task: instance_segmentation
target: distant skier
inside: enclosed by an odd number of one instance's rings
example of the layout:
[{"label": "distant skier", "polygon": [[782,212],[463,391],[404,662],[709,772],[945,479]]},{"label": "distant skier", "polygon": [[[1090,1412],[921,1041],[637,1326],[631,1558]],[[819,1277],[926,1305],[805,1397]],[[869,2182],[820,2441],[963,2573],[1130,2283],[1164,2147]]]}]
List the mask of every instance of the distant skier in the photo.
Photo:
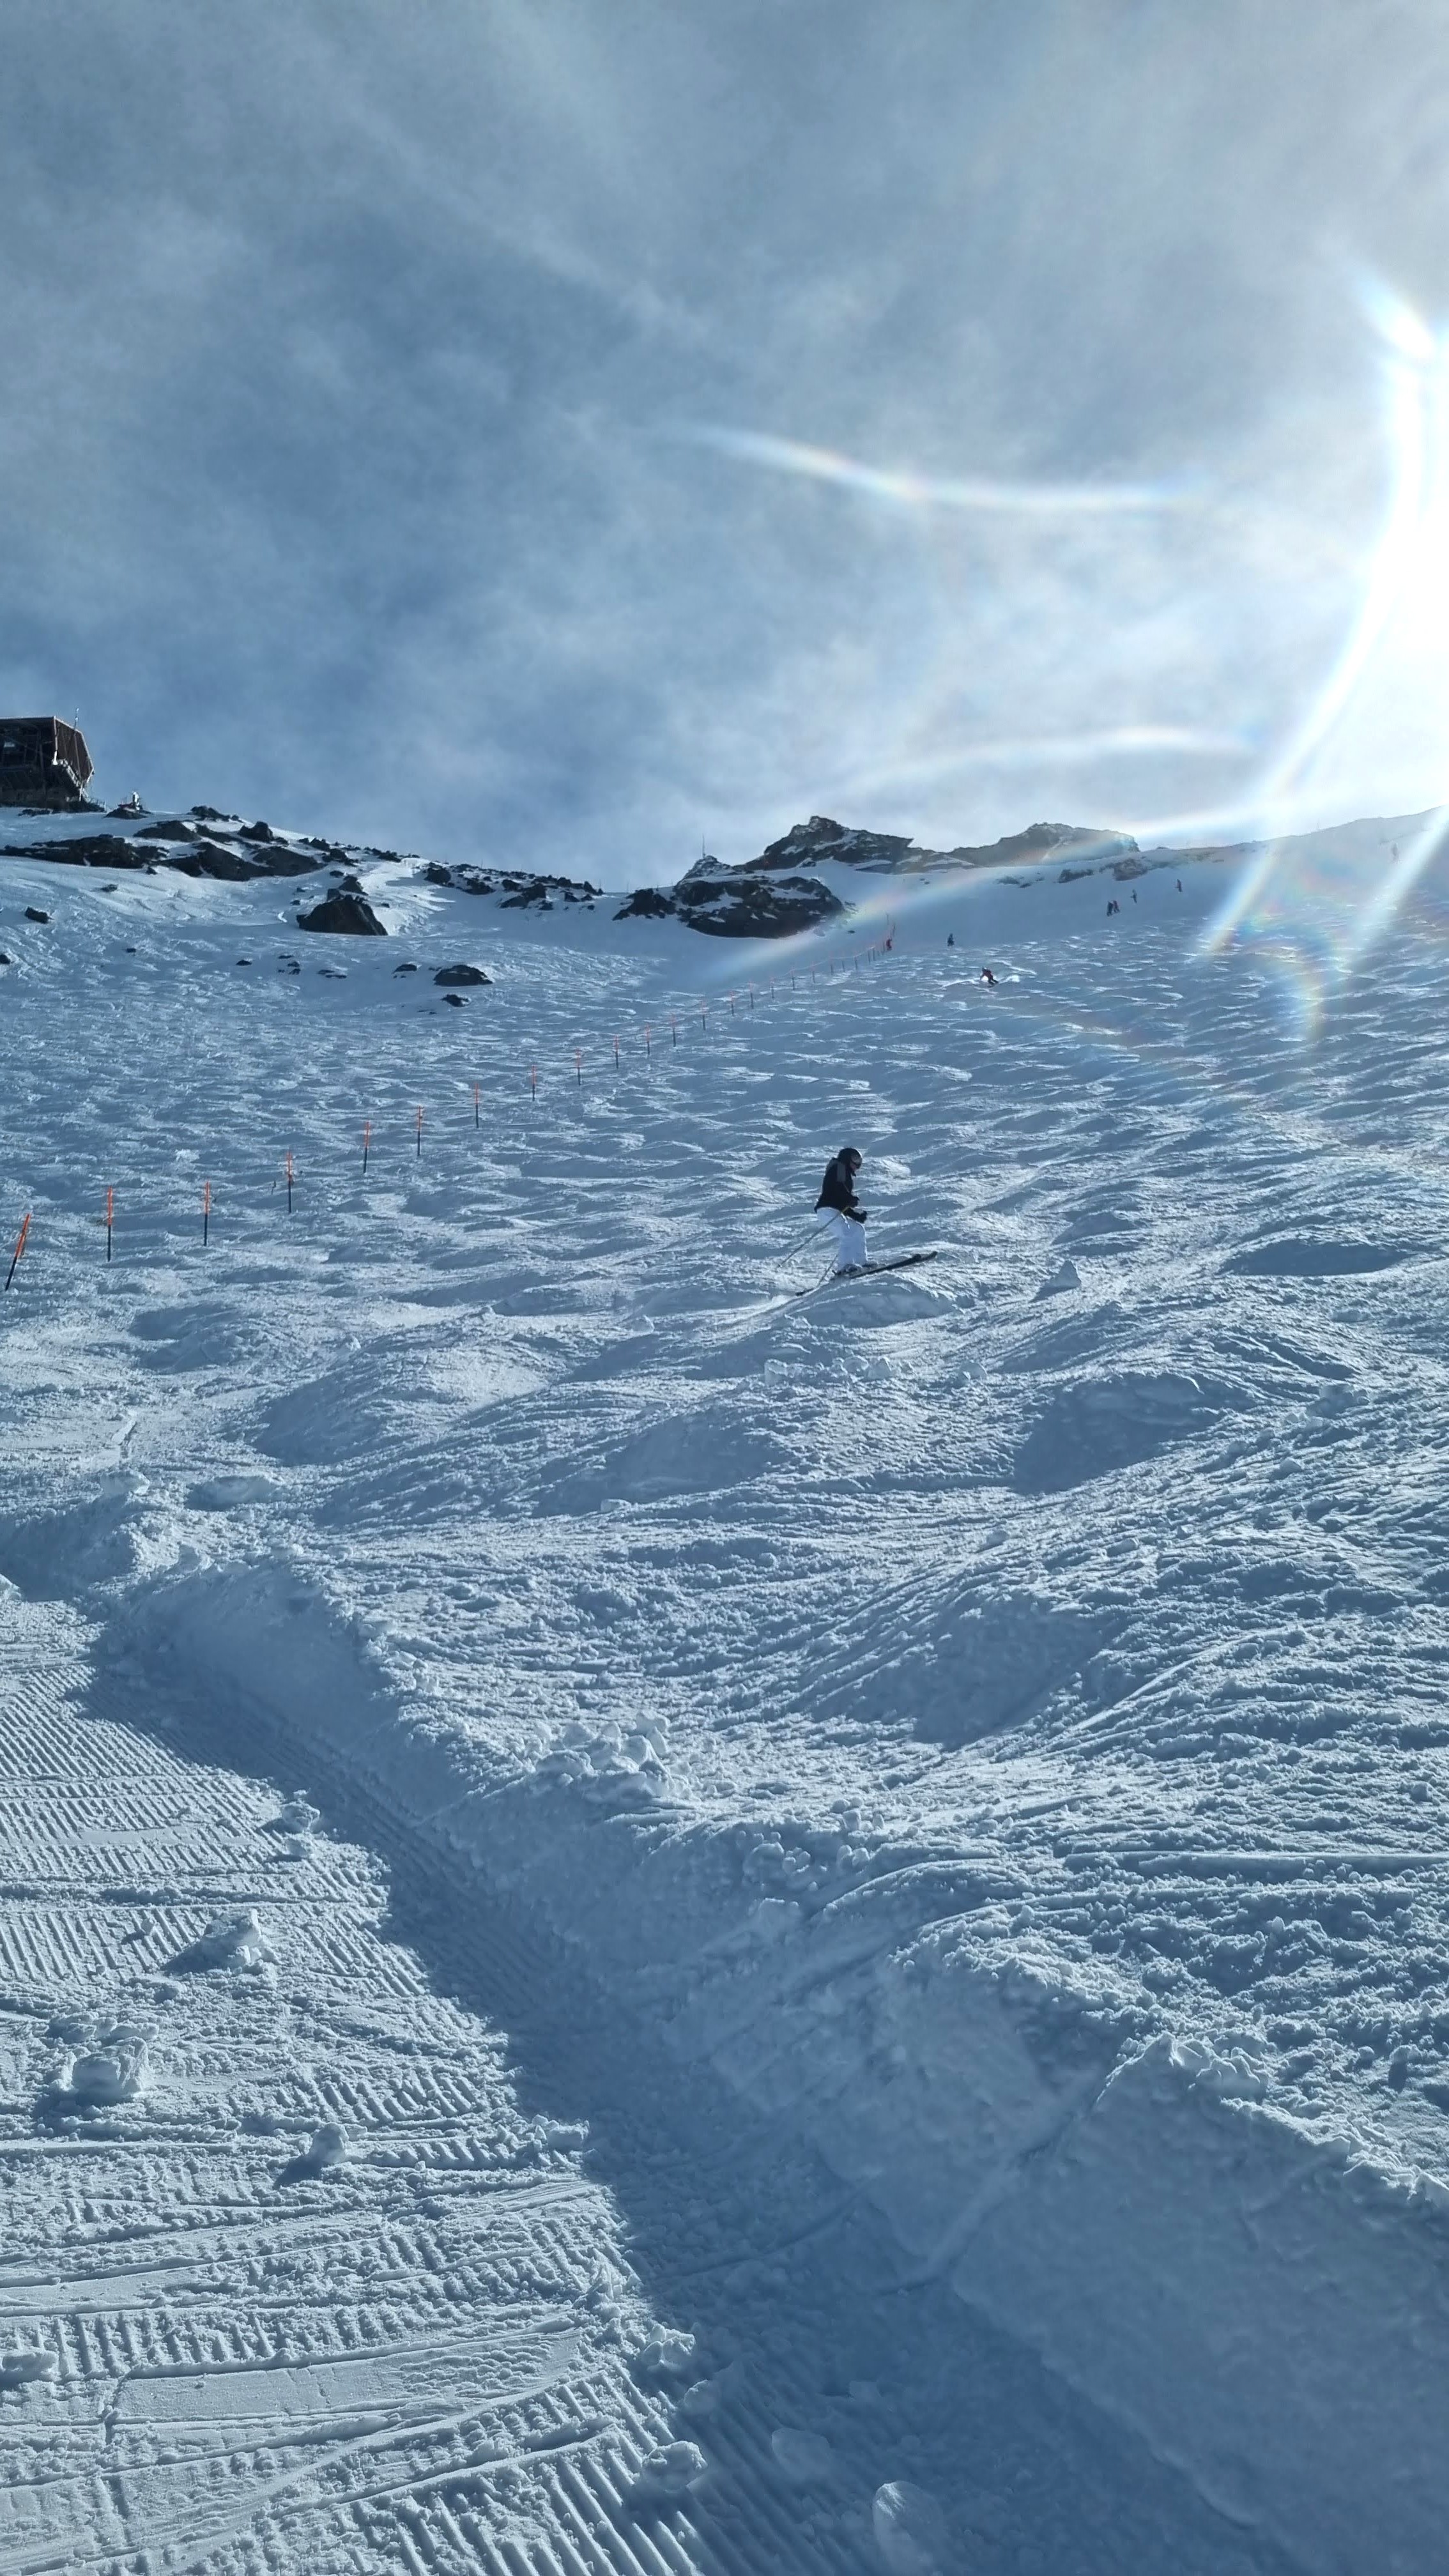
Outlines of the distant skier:
[{"label": "distant skier", "polygon": [[989,989],[996,989],[999,982],[989,965],[982,968],[979,981]]},{"label": "distant skier", "polygon": [[954,948],[955,944],[954,937],[954,932],[949,932],[946,944],[948,948]]},{"label": "distant skier", "polygon": [[854,1181],[864,1159],[858,1149],[846,1145],[828,1163],[815,1209],[823,1218],[823,1229],[835,1243],[837,1273],[863,1268],[867,1261],[865,1228],[868,1212],[857,1204]]}]

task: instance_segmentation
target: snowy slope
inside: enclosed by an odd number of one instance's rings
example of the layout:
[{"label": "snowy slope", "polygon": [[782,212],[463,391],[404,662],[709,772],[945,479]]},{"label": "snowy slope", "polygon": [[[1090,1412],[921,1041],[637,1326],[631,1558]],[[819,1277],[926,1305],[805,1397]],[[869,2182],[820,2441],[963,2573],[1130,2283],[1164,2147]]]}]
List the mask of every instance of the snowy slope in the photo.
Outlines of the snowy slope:
[{"label": "snowy slope", "polygon": [[[147,1806],[103,1918],[198,1932],[243,1893],[314,2013],[387,1985],[365,1937],[309,1982],[288,1898],[256,1864],[257,1770],[315,1796],[353,1890],[372,1850],[443,1904],[403,1925],[423,2024],[460,1990],[512,2029],[553,2114],[600,2127],[561,2262],[585,2311],[558,2415],[617,2500],[655,2438],[698,2445],[690,2495],[641,2504],[630,2563],[912,2565],[876,2485],[927,2486],[948,2517],[921,2566],[1420,2570],[1437,2563],[1446,2499],[1437,2387],[1449,2355],[1449,1951],[1444,1932],[1445,1711],[1442,891],[1432,864],[1364,969],[1323,996],[1313,1043],[1284,1001],[1283,949],[1325,863],[1362,872],[1407,825],[1374,823],[1294,861],[1262,947],[1202,951],[1235,862],[870,888],[853,928],[756,949],[582,907],[521,915],[380,862],[361,868],[387,940],[299,938],[293,888],[86,873],[9,860],[0,879],[7,1106],[0,1217],[32,1233],[3,1310],[8,1616],[60,1621],[74,1673],[119,1674],[118,1729],[161,1711],[236,1846],[190,1881]],[[12,1859],[11,2006],[34,2038],[8,2089],[16,2187],[104,2144],[94,2106],[70,2104],[56,1960],[90,1958],[85,2045],[143,2006],[166,2101],[271,2191],[277,2159],[215,2072],[243,2043],[156,1986],[169,1952],[32,1930],[62,1899]],[[808,1214],[827,1152],[859,1143],[875,1252],[938,1245],[931,1271],[820,1290]],[[425,2562],[569,2567],[554,2501],[465,2483],[468,2511],[429,2522]],[[42,2268],[17,2311],[63,2363],[9,2401],[35,2474],[105,2372]],[[671,2412],[668,2372],[620,2377],[586,2307],[597,2263],[625,2355],[659,2322],[694,2329],[723,2394]],[[305,2503],[311,2566],[402,2564],[397,2522],[359,2523],[341,2454]],[[357,2178],[398,2153],[400,2110],[362,2066],[341,2180],[359,2228],[403,2225]],[[230,2538],[187,2523],[191,2549],[298,2548],[267,2449]],[[119,2537],[99,2504],[75,2506],[90,2565],[148,2538],[144,2500]],[[396,2319],[351,2326],[358,2350],[413,2348],[429,2252]],[[264,2107],[296,2041],[251,2031]],[[459,959],[495,978],[450,1008],[430,972]],[[484,2125],[514,2152],[531,2116],[500,2094]],[[407,2494],[446,2467],[408,2424]],[[377,2362],[376,2406],[412,2404],[394,2361]]]}]

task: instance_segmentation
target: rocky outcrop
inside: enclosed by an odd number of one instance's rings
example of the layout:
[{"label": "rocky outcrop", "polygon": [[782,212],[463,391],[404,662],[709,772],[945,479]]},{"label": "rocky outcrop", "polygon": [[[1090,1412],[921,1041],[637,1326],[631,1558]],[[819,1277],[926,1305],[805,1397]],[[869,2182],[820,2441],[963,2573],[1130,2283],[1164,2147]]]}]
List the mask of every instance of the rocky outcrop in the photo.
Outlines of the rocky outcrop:
[{"label": "rocky outcrop", "polygon": [[2,855],[41,860],[61,864],[136,871],[154,867],[161,853],[149,848],[136,847],[136,839],[120,834],[94,834],[65,840],[47,841],[25,845],[5,844]]},{"label": "rocky outcrop", "polygon": [[730,869],[707,857],[698,862],[672,890],[678,915],[692,929],[716,936],[756,938],[789,936],[844,913],[847,906],[816,876],[793,874],[766,879],[745,869]]},{"label": "rocky outcrop", "polygon": [[898,836],[844,827],[830,817],[815,815],[806,823],[796,825],[746,866],[752,872],[790,871],[816,866],[826,860],[875,869],[892,869],[903,865],[912,849],[911,835]]},{"label": "rocky outcrop", "polygon": [[310,911],[298,915],[297,925],[300,930],[322,933],[374,936],[387,936],[385,928],[363,895],[336,891]]},{"label": "rocky outcrop", "polygon": [[316,872],[322,862],[307,852],[275,840],[264,848],[245,848],[203,837],[195,842],[167,849],[164,863],[193,878],[208,878],[230,882],[246,882],[260,878],[290,878]]},{"label": "rocky outcrop", "polygon": [[587,881],[577,881],[554,875],[541,875],[491,869],[465,863],[453,864],[432,862],[422,871],[426,882],[478,895],[499,895],[502,908],[552,910],[557,902],[589,904],[597,900],[601,890]]},{"label": "rocky outcrop", "polygon": [[289,878],[317,872],[334,853],[324,844],[320,856],[312,846],[296,845],[260,822],[221,835],[201,830],[190,816],[150,820],[131,832],[118,831],[5,846],[3,854],[59,864],[134,871],[163,865],[196,878],[242,883],[259,877]]},{"label": "rocky outcrop", "polygon": [[635,890],[613,916],[620,920],[634,918],[675,918],[676,908],[673,897],[658,888],[646,886]]},{"label": "rocky outcrop", "polygon": [[491,985],[492,979],[482,968],[466,963],[457,963],[437,969],[433,979],[436,986],[445,987],[466,987]]},{"label": "rocky outcrop", "polygon": [[1134,857],[1138,846],[1130,836],[1098,828],[1039,823],[990,845],[961,845],[943,852],[919,846],[909,837],[843,826],[832,818],[814,814],[807,823],[798,824],[745,866],[749,872],[773,873],[789,869],[813,869],[828,861],[877,872],[920,872],[939,867],[999,867],[1054,858],[1103,863]]},{"label": "rocky outcrop", "polygon": [[729,867],[706,854],[671,889],[638,888],[616,914],[615,918],[676,918],[690,928],[712,936],[756,938],[786,937],[843,913],[847,907],[817,876],[793,875],[765,878],[750,869]]}]

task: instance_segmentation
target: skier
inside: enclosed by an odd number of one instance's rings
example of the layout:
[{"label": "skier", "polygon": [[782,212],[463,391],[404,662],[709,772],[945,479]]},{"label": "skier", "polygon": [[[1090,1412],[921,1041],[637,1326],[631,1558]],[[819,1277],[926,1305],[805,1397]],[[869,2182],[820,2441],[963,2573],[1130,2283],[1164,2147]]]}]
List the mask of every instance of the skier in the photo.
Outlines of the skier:
[{"label": "skier", "polygon": [[997,987],[998,980],[988,964],[981,969],[980,981],[989,988],[993,989]]},{"label": "skier", "polygon": [[867,1260],[865,1227],[868,1212],[857,1204],[854,1179],[864,1160],[858,1149],[847,1145],[839,1151],[827,1167],[815,1207],[836,1247],[836,1274],[864,1268]]},{"label": "skier", "polygon": [[946,944],[948,948],[954,948],[954,932],[949,932]]}]

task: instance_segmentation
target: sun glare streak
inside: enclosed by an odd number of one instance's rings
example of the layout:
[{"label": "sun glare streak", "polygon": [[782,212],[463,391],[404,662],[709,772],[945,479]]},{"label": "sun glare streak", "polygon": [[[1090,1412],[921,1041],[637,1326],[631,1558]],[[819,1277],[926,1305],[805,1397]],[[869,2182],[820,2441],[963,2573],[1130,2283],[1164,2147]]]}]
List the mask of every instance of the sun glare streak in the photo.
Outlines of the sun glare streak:
[{"label": "sun glare streak", "polygon": [[1319,1026],[1329,991],[1380,936],[1444,840],[1449,817],[1435,815],[1372,889],[1365,891],[1363,862],[1311,868],[1300,853],[1286,853],[1281,840],[1295,807],[1309,801],[1307,784],[1375,659],[1436,551],[1442,552],[1449,347],[1407,303],[1375,285],[1364,294],[1380,345],[1391,475],[1388,511],[1366,577],[1358,612],[1313,700],[1244,804],[1244,811],[1267,821],[1270,837],[1203,932],[1202,951],[1218,953],[1241,933],[1260,940],[1295,986],[1295,1015],[1304,1033]]},{"label": "sun glare streak", "polygon": [[993,767],[1039,769],[1143,754],[1241,755],[1251,747],[1243,734],[1184,726],[1140,724],[1069,735],[1005,738],[967,745],[941,755],[878,764],[846,776],[843,792],[856,795],[937,783],[962,772]]},{"label": "sun glare streak", "polygon": [[734,458],[779,472],[836,485],[900,508],[918,511],[936,509],[1035,516],[1096,515],[1184,508],[1192,497],[1183,484],[1163,482],[1134,485],[1019,483],[982,478],[943,478],[872,467],[830,449],[771,435],[702,424],[685,432],[695,441]]}]

